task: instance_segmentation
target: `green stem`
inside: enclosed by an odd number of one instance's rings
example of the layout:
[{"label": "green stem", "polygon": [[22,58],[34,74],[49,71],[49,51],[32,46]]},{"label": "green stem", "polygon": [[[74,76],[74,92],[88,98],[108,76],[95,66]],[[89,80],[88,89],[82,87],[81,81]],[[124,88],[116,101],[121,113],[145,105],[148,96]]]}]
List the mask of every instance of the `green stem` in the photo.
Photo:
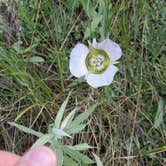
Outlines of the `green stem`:
[{"label": "green stem", "polygon": [[166,151],[166,146],[161,146],[163,147],[154,148],[154,149],[142,152],[141,153],[143,156],[150,155],[152,154],[161,152]]}]

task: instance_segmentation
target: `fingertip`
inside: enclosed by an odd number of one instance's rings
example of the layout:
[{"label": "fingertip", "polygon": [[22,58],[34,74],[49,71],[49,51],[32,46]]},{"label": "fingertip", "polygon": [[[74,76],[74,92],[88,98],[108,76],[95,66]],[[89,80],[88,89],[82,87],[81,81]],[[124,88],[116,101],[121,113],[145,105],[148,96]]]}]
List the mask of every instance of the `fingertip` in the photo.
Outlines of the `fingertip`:
[{"label": "fingertip", "polygon": [[40,146],[42,147],[33,148],[28,151],[16,164],[15,166],[27,166],[25,165],[30,166],[56,166],[56,162],[57,160],[55,155],[53,151],[49,148],[45,146]]},{"label": "fingertip", "polygon": [[0,166],[6,165],[9,166],[13,166],[13,164],[17,162],[20,158],[20,156],[16,155],[15,154],[3,151],[0,151]]}]

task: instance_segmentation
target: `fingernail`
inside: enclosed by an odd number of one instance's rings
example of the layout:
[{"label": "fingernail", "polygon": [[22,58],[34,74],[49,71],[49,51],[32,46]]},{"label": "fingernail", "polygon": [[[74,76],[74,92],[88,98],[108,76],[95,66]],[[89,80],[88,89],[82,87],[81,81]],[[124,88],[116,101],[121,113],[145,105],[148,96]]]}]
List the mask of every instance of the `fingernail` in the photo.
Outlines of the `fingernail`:
[{"label": "fingernail", "polygon": [[56,166],[56,158],[53,152],[48,148],[44,146],[40,147],[34,148],[27,152],[20,160],[20,161],[17,162],[19,163],[15,165],[18,166]]}]

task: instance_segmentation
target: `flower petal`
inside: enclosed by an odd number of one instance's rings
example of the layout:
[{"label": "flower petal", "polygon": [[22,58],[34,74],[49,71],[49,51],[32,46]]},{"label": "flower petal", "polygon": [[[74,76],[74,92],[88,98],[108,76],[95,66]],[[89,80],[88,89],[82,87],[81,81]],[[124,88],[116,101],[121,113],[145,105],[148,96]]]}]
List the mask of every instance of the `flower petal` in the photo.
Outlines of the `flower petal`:
[{"label": "flower petal", "polygon": [[106,71],[101,74],[88,74],[86,77],[86,81],[87,79],[88,84],[94,88],[96,88],[107,85],[110,85],[113,80],[115,74],[118,70],[118,68],[116,66],[112,65],[110,65],[107,69]]},{"label": "flower petal", "polygon": [[122,55],[122,51],[119,45],[111,40],[107,38],[108,39],[106,39],[103,41],[99,43],[96,42],[96,39],[93,39],[92,46],[97,49],[101,49],[105,51],[110,57],[111,61],[115,61],[119,59],[120,59],[121,55]]},{"label": "flower petal", "polygon": [[72,75],[76,77],[80,77],[83,76],[88,73],[88,72],[85,62],[87,56],[89,52],[89,49],[83,44],[80,43],[76,45],[72,50],[70,56],[69,68]]}]

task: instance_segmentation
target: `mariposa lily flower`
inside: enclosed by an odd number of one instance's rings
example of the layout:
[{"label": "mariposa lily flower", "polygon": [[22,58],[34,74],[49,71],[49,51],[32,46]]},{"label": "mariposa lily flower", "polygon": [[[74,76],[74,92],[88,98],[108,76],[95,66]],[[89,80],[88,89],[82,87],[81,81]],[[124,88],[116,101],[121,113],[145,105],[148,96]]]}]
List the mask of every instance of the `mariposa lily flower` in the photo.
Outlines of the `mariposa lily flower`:
[{"label": "mariposa lily flower", "polygon": [[110,85],[112,82],[115,74],[118,70],[118,69],[114,64],[118,63],[117,60],[121,57],[122,53],[120,46],[108,38],[103,41],[98,43],[97,42],[95,38],[91,44],[90,42],[89,48],[85,45],[81,43],[78,43],[72,50],[70,56],[69,68],[72,75],[79,78],[80,77],[84,76],[84,77],[87,82],[91,87],[96,88],[103,86]]}]

